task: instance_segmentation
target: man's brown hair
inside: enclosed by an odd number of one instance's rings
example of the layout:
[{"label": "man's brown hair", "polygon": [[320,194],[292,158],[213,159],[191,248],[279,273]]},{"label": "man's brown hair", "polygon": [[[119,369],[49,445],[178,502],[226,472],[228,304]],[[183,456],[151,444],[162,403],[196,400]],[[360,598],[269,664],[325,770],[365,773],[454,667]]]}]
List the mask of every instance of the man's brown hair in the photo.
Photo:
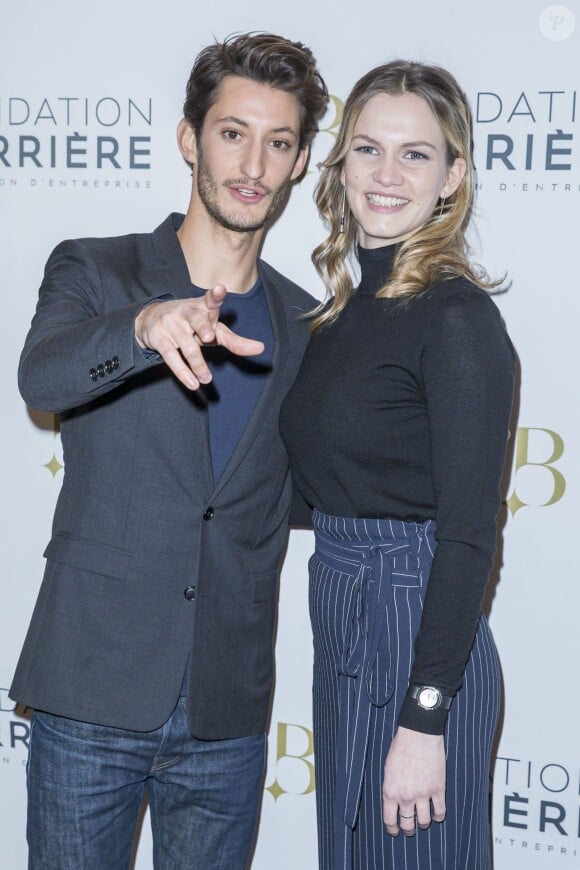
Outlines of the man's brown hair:
[{"label": "man's brown hair", "polygon": [[249,33],[230,36],[223,43],[216,43],[205,48],[197,56],[187,84],[186,97],[183,109],[184,116],[199,138],[207,112],[216,101],[221,83],[227,76],[238,76],[294,94],[299,104],[301,121],[299,143],[301,149],[310,144],[318,128],[318,123],[326,110],[329,98],[325,83],[317,69],[314,56],[310,49],[299,42],[292,42],[282,37],[267,33]]}]

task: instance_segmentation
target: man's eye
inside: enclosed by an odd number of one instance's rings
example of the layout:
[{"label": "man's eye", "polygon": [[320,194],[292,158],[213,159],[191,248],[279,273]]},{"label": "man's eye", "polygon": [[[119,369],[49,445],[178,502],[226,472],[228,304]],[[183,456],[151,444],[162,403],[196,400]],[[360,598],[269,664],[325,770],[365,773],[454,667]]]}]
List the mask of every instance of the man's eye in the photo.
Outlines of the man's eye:
[{"label": "man's eye", "polygon": [[239,139],[240,135],[239,131],[231,129],[228,129],[223,132],[224,137],[230,140],[234,140]]},{"label": "man's eye", "polygon": [[273,140],[272,144],[275,149],[280,150],[287,150],[290,146],[290,145],[286,140],[276,139],[278,140]]}]

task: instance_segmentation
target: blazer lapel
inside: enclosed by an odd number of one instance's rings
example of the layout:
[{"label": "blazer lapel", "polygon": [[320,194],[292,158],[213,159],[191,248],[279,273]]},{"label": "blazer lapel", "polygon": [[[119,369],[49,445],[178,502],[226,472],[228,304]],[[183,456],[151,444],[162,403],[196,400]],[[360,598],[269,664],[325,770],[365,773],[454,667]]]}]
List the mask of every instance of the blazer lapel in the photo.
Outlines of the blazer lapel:
[{"label": "blazer lapel", "polygon": [[152,296],[162,293],[170,294],[177,298],[188,298],[191,294],[191,282],[185,258],[176,233],[183,219],[182,215],[172,214],[151,234],[152,246],[146,259],[143,275],[148,290]]},{"label": "blazer lapel", "polygon": [[[179,299],[189,298],[192,294],[192,286],[186,261],[176,233],[184,217],[179,214],[171,214],[152,234],[152,247],[149,252],[142,275],[147,291],[152,298],[165,293]],[[195,451],[198,458],[197,466],[207,492],[214,486],[211,461],[207,401],[202,391],[197,391],[190,396],[191,411],[191,442],[196,444]]]},{"label": "blazer lapel", "polygon": [[[281,296],[285,288],[262,262],[258,260],[258,270],[264,286],[272,327],[274,344],[272,366],[264,381],[261,392],[253,412],[219,480],[213,482],[214,487],[210,499],[214,499],[229,481],[249,450],[277,394],[286,363],[289,346],[287,315]],[[188,298],[191,294],[191,283],[187,266],[176,232],[184,217],[178,214],[171,214],[152,234],[152,255],[143,272],[146,288],[152,297],[164,293],[170,294],[178,298]],[[197,432],[192,431],[192,438],[199,437],[199,458],[207,464],[206,472],[208,479],[212,481],[211,457],[207,408],[202,394],[194,396],[192,404],[197,412],[194,416],[197,423]]]}]

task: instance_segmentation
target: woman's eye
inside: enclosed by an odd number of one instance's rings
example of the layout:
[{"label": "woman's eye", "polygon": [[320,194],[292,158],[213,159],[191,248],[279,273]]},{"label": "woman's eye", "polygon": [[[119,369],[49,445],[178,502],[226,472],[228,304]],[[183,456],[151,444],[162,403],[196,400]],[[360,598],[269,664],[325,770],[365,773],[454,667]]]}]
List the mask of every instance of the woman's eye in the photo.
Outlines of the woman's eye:
[{"label": "woman's eye", "polygon": [[412,160],[424,160],[429,159],[426,157],[428,156],[423,153],[418,151],[413,150],[409,152],[408,151],[407,157],[411,159]]},{"label": "woman's eye", "polygon": [[365,154],[375,154],[377,153],[376,149],[372,146],[368,145],[361,145],[363,146],[359,146],[354,150],[357,152]]},{"label": "woman's eye", "polygon": [[278,139],[279,140],[273,140],[272,144],[275,149],[278,150],[287,150],[290,146],[290,145],[286,140],[282,140]]},{"label": "woman's eye", "polygon": [[223,132],[224,137],[232,141],[237,139],[241,136],[240,135],[239,131],[231,129],[228,129]]}]

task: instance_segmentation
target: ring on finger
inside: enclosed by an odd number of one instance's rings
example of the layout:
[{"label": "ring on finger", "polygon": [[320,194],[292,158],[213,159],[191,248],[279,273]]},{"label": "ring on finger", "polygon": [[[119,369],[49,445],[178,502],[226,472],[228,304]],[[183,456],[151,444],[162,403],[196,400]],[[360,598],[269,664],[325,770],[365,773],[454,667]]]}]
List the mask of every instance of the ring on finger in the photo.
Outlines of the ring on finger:
[{"label": "ring on finger", "polygon": [[406,815],[399,813],[399,817],[403,819],[414,819],[416,814],[414,813],[411,815]]}]

